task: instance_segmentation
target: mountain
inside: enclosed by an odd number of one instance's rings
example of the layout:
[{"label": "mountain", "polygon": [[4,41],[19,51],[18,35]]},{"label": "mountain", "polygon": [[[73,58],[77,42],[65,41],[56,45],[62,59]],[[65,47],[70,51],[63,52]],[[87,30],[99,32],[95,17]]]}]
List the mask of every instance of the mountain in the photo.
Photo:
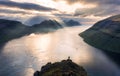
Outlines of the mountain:
[{"label": "mountain", "polygon": [[75,26],[82,25],[77,21],[71,20],[65,21],[64,19],[64,23],[68,26]]},{"label": "mountain", "polygon": [[23,36],[26,34],[26,28],[29,26],[26,26],[20,22],[16,21],[8,20],[0,19],[0,42],[1,44],[10,40],[16,38]]},{"label": "mountain", "polygon": [[62,28],[62,25],[57,22],[58,21],[52,20],[46,20],[40,23],[41,24],[36,24],[32,26],[28,26],[21,23],[22,22],[10,20],[0,19],[0,45],[4,44],[5,43],[10,40],[24,36],[32,33],[45,33],[52,32],[58,29]]},{"label": "mountain", "polygon": [[63,28],[62,25],[55,20],[46,20],[40,23],[41,24],[36,24],[32,26],[32,29],[35,29],[34,32],[46,32],[44,33],[49,32],[51,32],[58,29]]},{"label": "mountain", "polygon": [[120,15],[115,15],[117,16],[113,16],[106,19],[100,21],[96,23],[90,28],[80,34],[81,37],[83,37],[84,41],[93,46],[102,50],[104,50],[104,53],[105,51],[107,55],[108,53],[113,58],[119,62],[120,65],[120,62],[118,58],[120,58]]},{"label": "mountain", "polygon": [[73,62],[71,61],[73,60],[67,59],[69,60],[64,60],[60,62],[56,62],[52,64],[51,62],[50,64],[50,62],[46,64],[46,65],[41,68],[41,71],[36,71],[34,74],[34,76],[87,76],[87,73],[83,67],[79,66]]}]

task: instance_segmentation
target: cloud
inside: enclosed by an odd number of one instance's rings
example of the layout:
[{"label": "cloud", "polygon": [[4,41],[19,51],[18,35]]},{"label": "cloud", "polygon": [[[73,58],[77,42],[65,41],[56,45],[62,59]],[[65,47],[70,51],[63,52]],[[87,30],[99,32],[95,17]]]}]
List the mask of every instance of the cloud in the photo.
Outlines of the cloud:
[{"label": "cloud", "polygon": [[29,26],[36,24],[38,24],[45,20],[49,19],[51,17],[46,16],[42,16],[38,15],[39,16],[35,16],[28,19],[24,24],[31,25]]},{"label": "cloud", "polygon": [[[69,4],[73,4],[81,1],[82,0],[63,0]],[[60,0],[53,0],[56,1],[62,1]]]},{"label": "cloud", "polygon": [[[88,7],[79,8],[79,7],[75,10],[74,15],[75,17],[73,18],[77,17],[81,18],[80,21],[84,23],[82,24],[86,23],[84,24],[89,23],[87,24],[91,23],[91,24],[96,22],[97,21],[98,21],[105,18],[113,15],[120,14],[120,9],[119,11],[120,6],[119,3],[120,5],[120,0],[61,0],[64,1],[68,4],[70,5],[78,3],[76,4],[82,4],[83,6],[86,5],[84,6],[88,5],[88,6]],[[93,5],[93,7],[90,7],[89,5]],[[62,1],[60,0],[53,0],[56,1]]]},{"label": "cloud", "polygon": [[11,1],[9,0],[0,0],[1,1]]},{"label": "cloud", "polygon": [[[78,6],[78,10],[77,8],[74,14],[74,16],[82,16],[83,17],[90,16],[90,15],[102,17],[107,16],[105,17],[117,14],[119,14],[120,12],[119,7],[120,9],[119,3],[120,5],[120,0],[115,0],[117,1],[113,0],[63,0],[65,1],[69,4],[79,3],[86,4],[87,5],[88,3],[88,7],[83,8],[79,8]],[[89,7],[89,4],[95,5],[95,7]],[[60,0],[56,0],[54,1],[58,1]]]},{"label": "cloud", "polygon": [[44,11],[50,11],[57,10],[52,8],[51,8],[39,5],[31,3],[21,3],[10,1],[2,1],[0,0],[0,6],[14,7],[27,10],[31,10]]},{"label": "cloud", "polygon": [[78,0],[84,3],[95,3],[100,5],[103,4],[112,4],[119,5],[120,4],[120,0]]},{"label": "cloud", "polygon": [[[108,5],[102,5],[104,6],[99,6],[92,8],[81,8],[83,9],[79,8],[81,9],[76,9],[75,14],[73,15],[78,16],[79,15],[84,17],[87,16],[93,15],[96,16],[101,16],[102,17],[112,15],[119,14],[120,10],[119,11],[120,6],[118,6],[110,5],[112,6]],[[114,8],[114,9],[113,10],[113,8]]]},{"label": "cloud", "polygon": [[12,10],[0,9],[0,13],[9,14],[30,14],[28,12],[17,10],[19,11]]},{"label": "cloud", "polygon": [[[115,4],[119,5],[120,4],[120,0],[63,0],[69,4],[80,3],[91,4],[95,3],[100,4]],[[62,1],[60,0],[53,0],[56,1]]]},{"label": "cloud", "polygon": [[[73,4],[78,3],[79,5],[79,3],[83,5],[83,6],[86,5],[84,6],[88,5],[88,7],[80,8],[78,7],[75,11],[74,16],[79,16],[84,17],[92,15],[93,16],[97,16],[102,17],[106,16],[107,17],[108,16],[115,15],[120,13],[120,9],[119,11],[120,6],[119,3],[120,5],[120,0],[62,0],[64,1],[68,4],[70,5]],[[89,7],[89,5],[96,5],[93,7]],[[62,1],[60,0],[53,0],[56,1]]]}]

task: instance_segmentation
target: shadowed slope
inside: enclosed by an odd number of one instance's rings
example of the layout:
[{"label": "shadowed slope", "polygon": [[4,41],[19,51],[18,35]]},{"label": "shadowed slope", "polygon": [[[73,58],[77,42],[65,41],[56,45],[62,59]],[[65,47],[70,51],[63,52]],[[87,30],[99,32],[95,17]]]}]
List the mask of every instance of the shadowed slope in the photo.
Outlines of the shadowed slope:
[{"label": "shadowed slope", "polygon": [[119,57],[120,59],[120,15],[115,15],[117,16],[110,17],[101,21],[98,22],[92,26],[92,27],[85,31],[80,34],[80,36],[84,38],[84,41],[93,46],[100,49],[105,50],[103,51],[107,53],[106,54],[110,55],[111,57],[112,58],[120,64]]}]

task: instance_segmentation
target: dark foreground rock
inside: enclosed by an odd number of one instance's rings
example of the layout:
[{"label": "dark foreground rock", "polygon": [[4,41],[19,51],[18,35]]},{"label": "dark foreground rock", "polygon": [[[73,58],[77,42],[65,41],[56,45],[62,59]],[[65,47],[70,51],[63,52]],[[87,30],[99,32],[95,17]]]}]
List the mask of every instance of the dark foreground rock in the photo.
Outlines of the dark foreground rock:
[{"label": "dark foreground rock", "polygon": [[34,76],[87,76],[87,73],[83,67],[79,66],[73,62],[71,61],[73,60],[67,59],[69,60],[64,60],[60,62],[51,63],[47,63],[46,65],[41,68],[41,71],[36,71],[34,74]]}]

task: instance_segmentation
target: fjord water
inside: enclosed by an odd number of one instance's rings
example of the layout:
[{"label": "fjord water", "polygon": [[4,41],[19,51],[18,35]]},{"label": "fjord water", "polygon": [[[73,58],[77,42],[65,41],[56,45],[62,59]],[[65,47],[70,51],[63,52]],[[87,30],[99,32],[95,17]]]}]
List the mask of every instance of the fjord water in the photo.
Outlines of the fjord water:
[{"label": "fjord water", "polygon": [[7,43],[3,48],[3,50],[0,54],[0,76],[33,76],[34,71],[39,70],[40,70],[41,66],[45,65],[48,62],[55,62],[60,61],[67,58],[69,55],[73,61],[82,66],[85,68],[88,74],[88,76],[120,76],[120,70],[117,65],[100,50],[97,49],[85,43],[81,37],[78,34],[86,29],[90,27],[91,26],[77,26],[75,27],[65,27],[64,29],[60,29],[54,32],[45,34],[32,34],[28,36],[20,37],[22,38],[12,40]]}]

